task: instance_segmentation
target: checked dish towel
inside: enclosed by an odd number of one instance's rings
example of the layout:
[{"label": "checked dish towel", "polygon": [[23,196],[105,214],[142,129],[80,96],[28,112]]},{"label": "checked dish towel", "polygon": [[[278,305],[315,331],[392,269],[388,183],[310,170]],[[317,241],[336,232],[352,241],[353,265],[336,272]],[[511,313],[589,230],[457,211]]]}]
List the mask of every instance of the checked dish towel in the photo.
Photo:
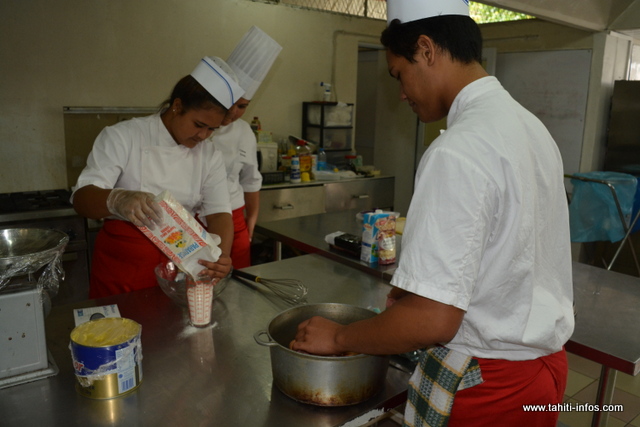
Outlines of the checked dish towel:
[{"label": "checked dish towel", "polygon": [[456,391],[466,389],[483,382],[478,362],[471,357],[441,346],[436,346],[424,351],[420,358],[419,363],[410,379],[403,427],[442,427],[447,426]]}]

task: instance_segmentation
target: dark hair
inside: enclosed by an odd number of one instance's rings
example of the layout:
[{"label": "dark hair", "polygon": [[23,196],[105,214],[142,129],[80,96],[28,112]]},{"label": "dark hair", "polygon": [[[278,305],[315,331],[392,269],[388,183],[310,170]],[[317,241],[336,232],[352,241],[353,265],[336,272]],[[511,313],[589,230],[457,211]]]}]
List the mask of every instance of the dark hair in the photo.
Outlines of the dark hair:
[{"label": "dark hair", "polygon": [[229,110],[214,97],[194,78],[189,74],[179,80],[174,87],[170,97],[162,103],[162,107],[171,106],[175,100],[179,98],[182,103],[183,112],[193,109],[206,109],[219,108],[225,113]]},{"label": "dark hair", "polygon": [[452,59],[467,64],[476,61],[482,63],[482,37],[479,27],[473,19],[467,16],[459,15],[443,15],[410,22],[404,24],[395,18],[381,34],[381,43],[395,55],[402,56],[411,62],[415,62],[414,58],[417,48],[417,42],[420,35],[424,35],[432,39],[437,46],[449,54]]}]

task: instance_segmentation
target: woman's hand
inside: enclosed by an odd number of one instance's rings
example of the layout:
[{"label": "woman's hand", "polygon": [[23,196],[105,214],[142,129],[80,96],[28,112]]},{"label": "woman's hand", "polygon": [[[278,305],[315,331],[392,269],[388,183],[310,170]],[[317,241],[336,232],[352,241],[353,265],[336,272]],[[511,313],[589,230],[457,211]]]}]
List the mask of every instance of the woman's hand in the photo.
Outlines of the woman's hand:
[{"label": "woman's hand", "polygon": [[131,191],[120,188],[116,188],[111,191],[106,202],[109,212],[123,219],[131,222],[138,227],[145,226],[150,229],[154,229],[156,225],[161,227],[163,212],[159,205],[155,202],[153,194],[140,191]]},{"label": "woman's hand", "polygon": [[200,275],[208,276],[212,279],[218,279],[226,277],[231,271],[232,266],[232,262],[231,258],[223,253],[216,262],[208,261],[201,258],[198,262],[199,264],[204,266],[206,268],[201,271]]}]

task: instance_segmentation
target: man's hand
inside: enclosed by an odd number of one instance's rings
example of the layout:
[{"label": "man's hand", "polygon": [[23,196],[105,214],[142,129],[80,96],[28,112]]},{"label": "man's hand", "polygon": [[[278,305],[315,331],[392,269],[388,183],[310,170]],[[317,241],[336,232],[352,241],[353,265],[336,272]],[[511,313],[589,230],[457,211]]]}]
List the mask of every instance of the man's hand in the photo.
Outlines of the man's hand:
[{"label": "man's hand", "polygon": [[338,331],[344,326],[319,316],[315,316],[299,324],[297,333],[294,340],[290,345],[291,349],[317,355],[334,355],[343,353],[346,349],[337,348],[336,337]]},{"label": "man's hand", "polygon": [[408,295],[410,292],[407,291],[403,289],[394,286],[388,294],[387,293],[386,308],[388,308],[391,306],[397,301],[402,298]]}]

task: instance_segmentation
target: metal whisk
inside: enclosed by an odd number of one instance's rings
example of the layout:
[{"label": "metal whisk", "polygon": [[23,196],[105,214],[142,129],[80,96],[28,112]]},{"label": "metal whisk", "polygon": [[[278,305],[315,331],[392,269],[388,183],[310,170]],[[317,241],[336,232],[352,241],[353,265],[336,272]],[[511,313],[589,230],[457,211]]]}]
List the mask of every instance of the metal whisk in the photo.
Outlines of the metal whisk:
[{"label": "metal whisk", "polygon": [[234,269],[232,272],[232,276],[234,277],[261,284],[280,299],[288,304],[292,305],[307,304],[306,295],[308,291],[306,287],[301,281],[294,279],[269,279],[260,277],[249,273]]}]

